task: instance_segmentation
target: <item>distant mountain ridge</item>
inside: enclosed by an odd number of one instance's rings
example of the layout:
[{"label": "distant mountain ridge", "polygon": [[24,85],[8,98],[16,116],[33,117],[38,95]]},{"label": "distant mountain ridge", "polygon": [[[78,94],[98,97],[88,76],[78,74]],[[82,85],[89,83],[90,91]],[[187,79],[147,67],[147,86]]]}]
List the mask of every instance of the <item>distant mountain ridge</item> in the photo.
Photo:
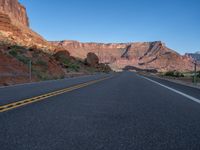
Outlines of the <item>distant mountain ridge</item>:
[{"label": "distant mountain ridge", "polygon": [[194,53],[186,53],[186,56],[188,56],[195,60],[196,61],[200,62],[200,51],[198,51]]},{"label": "distant mountain ridge", "polygon": [[96,54],[99,58],[102,63],[106,63],[110,65],[114,70],[120,70],[128,66],[133,66],[137,68],[144,69],[155,69],[162,72],[171,70],[186,71],[191,71],[193,68],[192,58],[187,55],[183,56],[179,54],[175,51],[167,47],[164,43],[160,41],[148,42],[144,42],[122,43],[93,43],[95,42],[88,43],[84,43],[76,41],[69,41],[65,40],[65,41],[50,42],[56,46],[60,46],[64,47],[68,51],[69,51],[72,56],[80,58],[85,59],[87,53],[92,52]]},{"label": "distant mountain ridge", "polygon": [[200,54],[200,51],[198,51],[194,54]]}]

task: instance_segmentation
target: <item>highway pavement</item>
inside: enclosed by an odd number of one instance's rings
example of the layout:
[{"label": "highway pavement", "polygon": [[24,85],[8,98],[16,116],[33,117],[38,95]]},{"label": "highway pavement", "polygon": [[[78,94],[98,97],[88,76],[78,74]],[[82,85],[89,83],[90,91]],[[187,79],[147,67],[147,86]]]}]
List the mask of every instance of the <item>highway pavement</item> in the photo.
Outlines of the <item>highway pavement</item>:
[{"label": "highway pavement", "polygon": [[13,86],[5,87],[1,87],[0,90],[0,106],[5,104],[24,99],[51,92],[58,90],[78,84],[95,80],[106,77],[112,76],[112,74],[95,74],[97,75],[92,75],[80,77],[72,78],[68,78],[61,80],[56,80],[46,81],[37,83],[30,83]]},{"label": "highway pavement", "polygon": [[[0,112],[0,150],[196,150],[200,149],[200,104],[198,100],[200,100],[200,90],[154,78],[145,77],[129,72],[122,72],[124,73],[83,77],[65,80],[53,81],[9,87],[0,89],[0,105],[1,107],[7,104],[59,90],[67,88],[64,92],[56,95],[52,95],[39,101],[29,103],[20,107],[13,108],[7,111]],[[72,86],[76,86],[71,90],[66,90]],[[89,82],[83,86],[79,86]]]}]

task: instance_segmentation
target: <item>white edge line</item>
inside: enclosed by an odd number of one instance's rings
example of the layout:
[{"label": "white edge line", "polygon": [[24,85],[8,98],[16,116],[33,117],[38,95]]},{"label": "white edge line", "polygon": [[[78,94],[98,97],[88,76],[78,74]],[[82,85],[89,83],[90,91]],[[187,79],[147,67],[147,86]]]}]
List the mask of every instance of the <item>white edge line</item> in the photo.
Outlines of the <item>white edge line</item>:
[{"label": "white edge line", "polygon": [[161,86],[176,93],[181,95],[187,98],[200,104],[200,100],[196,98],[186,94],[182,92],[167,86],[155,81],[150,79],[143,76],[139,76],[141,77],[156,84]]}]

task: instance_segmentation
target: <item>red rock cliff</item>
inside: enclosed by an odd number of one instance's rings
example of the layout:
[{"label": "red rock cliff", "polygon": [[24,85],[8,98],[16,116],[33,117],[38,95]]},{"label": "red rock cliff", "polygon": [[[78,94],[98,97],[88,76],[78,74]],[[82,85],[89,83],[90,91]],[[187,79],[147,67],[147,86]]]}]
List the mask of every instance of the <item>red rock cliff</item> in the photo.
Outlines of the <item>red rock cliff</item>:
[{"label": "red rock cliff", "polygon": [[176,52],[166,47],[165,44],[160,41],[150,42],[146,42],[124,43],[115,44],[111,43],[109,44],[99,43],[82,43],[75,41],[62,41],[60,42],[51,42],[55,45],[59,45],[62,46],[67,50],[69,51],[72,56],[80,58],[85,59],[87,55],[87,53],[92,52],[96,54],[99,58],[101,63],[108,63],[115,70],[122,69],[127,66],[134,66],[138,68],[145,69],[156,69],[159,71],[167,71],[171,70],[188,71],[193,70],[193,66],[191,58],[190,58],[186,56],[182,56]]},{"label": "red rock cliff", "polygon": [[29,26],[29,23],[26,11],[26,8],[19,3],[18,0],[0,0],[0,12],[4,13],[5,14],[9,15],[9,16],[13,22],[13,23],[17,24],[21,24],[27,26]]},{"label": "red rock cliff", "polygon": [[29,28],[29,24],[27,15],[26,10],[26,8],[19,3],[18,0],[0,0],[0,41],[6,41],[10,43],[15,45],[19,45],[27,47],[32,47],[34,46],[47,52],[52,53],[58,47],[53,46],[41,36],[40,35]]}]

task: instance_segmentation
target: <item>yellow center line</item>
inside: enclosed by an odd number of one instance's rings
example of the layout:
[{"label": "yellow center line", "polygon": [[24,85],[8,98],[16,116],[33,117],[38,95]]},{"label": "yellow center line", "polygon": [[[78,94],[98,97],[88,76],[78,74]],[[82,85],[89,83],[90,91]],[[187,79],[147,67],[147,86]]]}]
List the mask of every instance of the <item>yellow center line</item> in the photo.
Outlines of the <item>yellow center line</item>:
[{"label": "yellow center line", "polygon": [[0,107],[0,113],[3,112],[17,108],[22,106],[36,102],[41,101],[48,98],[55,96],[60,95],[64,93],[72,91],[78,89],[94,84],[101,81],[106,80],[112,77],[105,77],[107,78],[103,78],[101,79],[95,80],[80,84],[70,87],[59,90],[52,92],[41,95],[34,97],[23,100],[22,100],[8,104],[1,106]]}]

